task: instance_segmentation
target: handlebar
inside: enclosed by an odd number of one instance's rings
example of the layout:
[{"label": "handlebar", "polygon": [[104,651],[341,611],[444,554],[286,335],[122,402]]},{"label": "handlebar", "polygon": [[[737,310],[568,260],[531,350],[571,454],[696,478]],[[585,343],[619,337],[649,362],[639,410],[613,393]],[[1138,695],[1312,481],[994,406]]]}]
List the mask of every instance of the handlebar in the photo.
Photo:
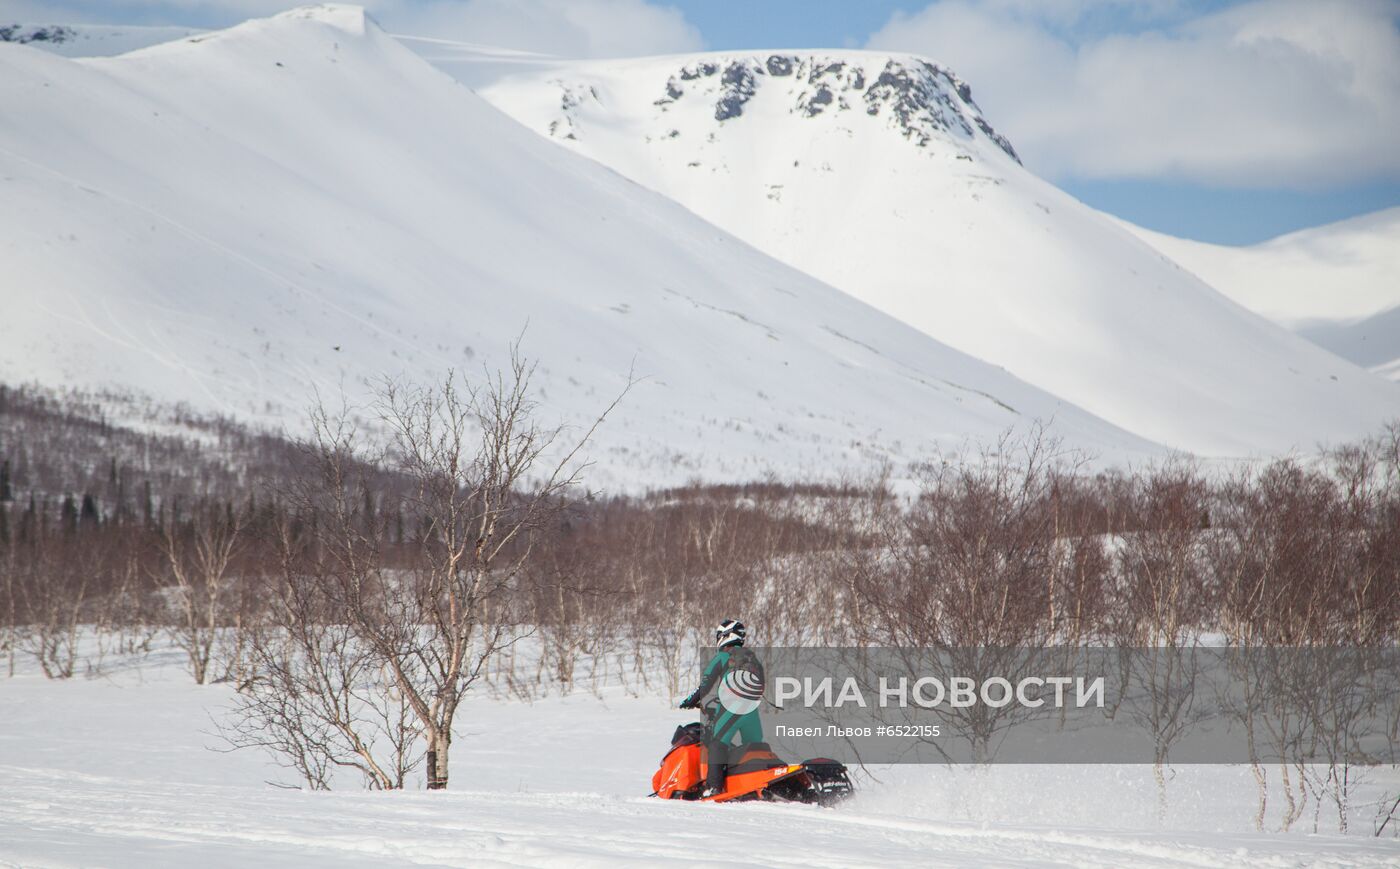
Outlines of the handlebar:
[{"label": "handlebar", "polygon": [[[720,713],[719,699],[716,697],[707,701],[695,710],[699,712],[705,720],[705,724],[708,726],[712,725]],[[680,710],[683,711],[692,711],[690,710]]]}]

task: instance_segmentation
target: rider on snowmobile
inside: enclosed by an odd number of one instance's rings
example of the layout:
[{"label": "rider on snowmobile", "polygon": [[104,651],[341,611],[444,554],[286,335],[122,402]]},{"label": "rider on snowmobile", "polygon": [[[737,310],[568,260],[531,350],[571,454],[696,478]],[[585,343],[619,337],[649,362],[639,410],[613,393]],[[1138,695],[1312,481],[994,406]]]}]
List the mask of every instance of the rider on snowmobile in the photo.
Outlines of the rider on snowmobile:
[{"label": "rider on snowmobile", "polygon": [[747,628],[735,619],[725,619],[717,626],[715,634],[718,650],[705,669],[701,685],[679,705],[681,709],[698,709],[705,695],[718,683],[719,709],[706,744],[708,769],[704,797],[724,792],[729,746],[737,735],[738,744],[763,742],[763,730],[758,710],[764,691],[763,668],[756,655],[744,646]]}]

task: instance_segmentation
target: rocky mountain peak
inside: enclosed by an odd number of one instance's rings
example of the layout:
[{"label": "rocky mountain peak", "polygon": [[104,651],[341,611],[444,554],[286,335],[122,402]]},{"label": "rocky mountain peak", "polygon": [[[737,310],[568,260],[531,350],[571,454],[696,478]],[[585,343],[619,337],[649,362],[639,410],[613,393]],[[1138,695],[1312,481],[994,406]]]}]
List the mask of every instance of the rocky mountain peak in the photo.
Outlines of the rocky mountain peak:
[{"label": "rocky mountain peak", "polygon": [[10,42],[20,44],[60,44],[72,41],[78,35],[74,28],[62,25],[30,25],[12,24],[10,25],[0,25],[0,42]]},{"label": "rocky mountain peak", "polygon": [[792,95],[792,112],[808,118],[853,111],[884,118],[907,139],[922,148],[944,133],[971,139],[979,131],[1019,163],[1019,159],[1011,143],[988,124],[973,101],[970,86],[948,70],[921,58],[865,56],[850,58],[823,55],[775,53],[766,55],[737,57],[707,57],[687,64],[669,77],[654,104],[664,109],[681,101],[699,99],[713,102],[715,120],[722,123],[742,118],[746,106],[763,89],[785,80]]}]

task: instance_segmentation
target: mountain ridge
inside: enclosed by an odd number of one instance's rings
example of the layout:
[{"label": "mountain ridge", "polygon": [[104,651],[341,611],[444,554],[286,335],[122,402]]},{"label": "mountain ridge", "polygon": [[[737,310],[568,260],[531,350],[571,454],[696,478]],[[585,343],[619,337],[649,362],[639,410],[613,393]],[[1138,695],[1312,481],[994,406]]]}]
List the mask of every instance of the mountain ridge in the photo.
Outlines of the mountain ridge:
[{"label": "mountain ridge", "polygon": [[89,57],[117,55],[163,43],[184,39],[206,32],[200,29],[173,26],[107,25],[50,23],[38,24],[15,23],[0,25],[0,44],[24,44],[66,57]]}]

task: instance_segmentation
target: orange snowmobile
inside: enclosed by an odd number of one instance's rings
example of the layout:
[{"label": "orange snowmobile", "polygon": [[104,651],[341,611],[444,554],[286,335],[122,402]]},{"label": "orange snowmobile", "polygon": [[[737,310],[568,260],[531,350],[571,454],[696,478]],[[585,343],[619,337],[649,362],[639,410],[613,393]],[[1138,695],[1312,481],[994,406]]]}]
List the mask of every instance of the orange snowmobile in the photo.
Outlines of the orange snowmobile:
[{"label": "orange snowmobile", "polygon": [[730,762],[723,792],[702,798],[707,771],[707,753],[705,744],[715,717],[715,700],[705,707],[706,723],[694,722],[678,727],[673,735],[671,749],[664,757],[652,780],[654,796],[666,799],[702,800],[715,802],[757,800],[800,802],[829,806],[851,795],[854,790],[845,766],[837,761],[825,758],[810,759],[798,764],[785,763],[776,756],[767,743],[759,742],[745,744],[730,750]]}]

